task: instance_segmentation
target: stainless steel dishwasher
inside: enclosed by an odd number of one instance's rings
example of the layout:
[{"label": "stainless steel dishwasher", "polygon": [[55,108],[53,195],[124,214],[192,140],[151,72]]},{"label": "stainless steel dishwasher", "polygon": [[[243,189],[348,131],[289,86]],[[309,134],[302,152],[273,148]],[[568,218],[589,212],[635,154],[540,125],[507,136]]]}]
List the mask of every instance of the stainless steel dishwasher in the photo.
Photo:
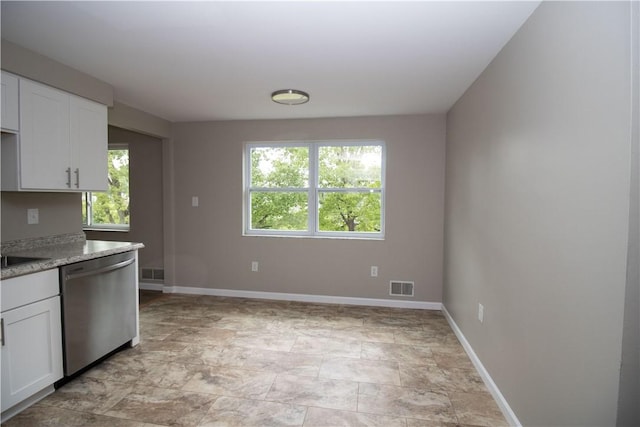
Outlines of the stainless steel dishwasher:
[{"label": "stainless steel dishwasher", "polygon": [[61,283],[64,354],[64,374],[70,376],[133,339],[136,334],[136,323],[137,297],[135,252],[126,252],[67,265],[60,269]]}]

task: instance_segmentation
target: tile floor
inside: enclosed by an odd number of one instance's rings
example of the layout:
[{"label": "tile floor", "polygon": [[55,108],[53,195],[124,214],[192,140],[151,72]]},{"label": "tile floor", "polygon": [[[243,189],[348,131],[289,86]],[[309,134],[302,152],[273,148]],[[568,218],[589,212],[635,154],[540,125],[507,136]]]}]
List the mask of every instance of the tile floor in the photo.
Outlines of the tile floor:
[{"label": "tile floor", "polygon": [[141,345],[121,352],[59,389],[53,394],[7,422],[4,426],[90,426],[129,427],[140,426],[366,426],[403,427],[506,426],[506,422],[441,313],[433,311],[330,305],[229,298],[177,295],[165,295],[155,298],[146,295],[140,308]]}]

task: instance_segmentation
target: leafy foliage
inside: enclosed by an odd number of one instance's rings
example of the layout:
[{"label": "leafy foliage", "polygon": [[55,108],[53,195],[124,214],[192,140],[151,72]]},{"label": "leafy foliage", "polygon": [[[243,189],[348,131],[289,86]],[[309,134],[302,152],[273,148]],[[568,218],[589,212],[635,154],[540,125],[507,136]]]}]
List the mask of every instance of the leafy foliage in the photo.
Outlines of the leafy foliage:
[{"label": "leafy foliage", "polygon": [[299,191],[255,191],[251,193],[252,229],[300,230],[306,230],[308,221],[308,200],[307,192],[309,172],[309,158],[308,147],[265,147],[253,148],[251,152],[251,186],[255,188],[301,190]]},{"label": "leafy foliage", "polygon": [[[324,231],[377,232],[381,230],[381,208],[382,146],[347,145],[345,146],[318,146],[318,196],[319,208],[318,212],[319,230]],[[251,149],[251,225],[252,229],[308,230],[308,214],[309,168],[309,146],[281,147],[255,147]]]},{"label": "leafy foliage", "polygon": [[83,198],[83,221],[87,223],[87,212],[90,212],[90,217],[89,225],[127,225],[130,223],[129,172],[129,154],[128,149],[110,149],[108,153],[108,178],[109,184],[108,191],[104,193],[87,193],[86,197],[90,197],[91,205],[88,211],[85,198]]},{"label": "leafy foliage", "polygon": [[[323,189],[319,195],[319,227],[321,231],[345,231],[376,232],[380,231],[381,193],[373,189],[381,189],[381,179],[382,151],[380,146],[324,146],[319,148],[319,187]],[[340,190],[347,189],[352,191],[329,191],[329,189]]]}]

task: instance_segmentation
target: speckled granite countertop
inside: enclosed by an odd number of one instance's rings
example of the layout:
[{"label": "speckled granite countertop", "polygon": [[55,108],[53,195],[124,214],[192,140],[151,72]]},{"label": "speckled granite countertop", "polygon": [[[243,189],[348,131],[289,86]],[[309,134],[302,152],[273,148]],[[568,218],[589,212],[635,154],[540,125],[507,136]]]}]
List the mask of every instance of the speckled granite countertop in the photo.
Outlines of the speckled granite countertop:
[{"label": "speckled granite countertop", "polygon": [[86,240],[83,233],[56,236],[40,239],[32,239],[2,243],[2,255],[7,255],[46,258],[41,260],[8,267],[1,270],[1,279],[5,279],[46,270],[81,261],[144,248],[143,243],[108,241]]}]

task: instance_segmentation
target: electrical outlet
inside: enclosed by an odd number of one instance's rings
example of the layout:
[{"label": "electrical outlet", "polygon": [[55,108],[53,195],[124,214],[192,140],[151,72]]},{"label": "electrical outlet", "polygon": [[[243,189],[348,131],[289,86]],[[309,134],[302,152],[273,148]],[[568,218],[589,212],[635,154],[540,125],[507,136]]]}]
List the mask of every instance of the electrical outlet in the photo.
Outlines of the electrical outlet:
[{"label": "electrical outlet", "polygon": [[378,267],[376,266],[371,266],[371,271],[370,273],[371,277],[377,277],[378,275]]},{"label": "electrical outlet", "polygon": [[251,268],[252,272],[257,272],[259,268],[259,263],[257,261],[253,261],[251,265]]},{"label": "electrical outlet", "polygon": [[478,319],[480,323],[483,323],[484,317],[484,307],[482,304],[478,304]]},{"label": "electrical outlet", "polygon": [[27,209],[27,224],[33,225],[34,224],[38,224],[39,222],[39,209],[35,208],[31,209]]},{"label": "electrical outlet", "polygon": [[199,205],[199,197],[197,196],[192,196],[192,207],[198,207]]}]

